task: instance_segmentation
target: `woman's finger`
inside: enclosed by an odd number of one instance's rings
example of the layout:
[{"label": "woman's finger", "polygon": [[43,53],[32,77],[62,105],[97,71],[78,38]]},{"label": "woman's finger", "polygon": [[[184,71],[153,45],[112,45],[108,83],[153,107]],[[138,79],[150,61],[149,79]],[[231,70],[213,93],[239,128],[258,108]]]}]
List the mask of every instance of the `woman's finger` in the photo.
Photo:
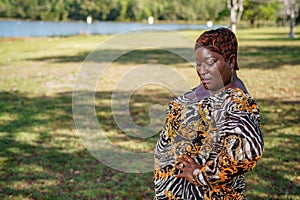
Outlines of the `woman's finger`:
[{"label": "woman's finger", "polygon": [[186,161],[187,162],[194,162],[193,158],[190,157],[190,156],[183,154],[185,155],[180,156],[179,158],[180,158]]},{"label": "woman's finger", "polygon": [[184,168],[184,164],[181,162],[175,165],[175,167],[176,169],[181,170]]},{"label": "woman's finger", "polygon": [[189,157],[185,155],[178,157],[177,161],[178,160],[180,162],[185,163],[183,164],[188,163],[192,162],[192,159]]},{"label": "woman's finger", "polygon": [[179,174],[176,174],[175,177],[180,178],[186,178],[186,175],[183,173]]}]

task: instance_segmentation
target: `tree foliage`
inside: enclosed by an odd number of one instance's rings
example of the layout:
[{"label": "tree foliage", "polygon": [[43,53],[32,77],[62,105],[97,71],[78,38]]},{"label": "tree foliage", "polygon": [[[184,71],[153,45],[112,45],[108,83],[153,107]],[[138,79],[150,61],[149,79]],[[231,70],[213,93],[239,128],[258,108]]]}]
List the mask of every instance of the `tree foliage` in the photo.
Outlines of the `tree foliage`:
[{"label": "tree foliage", "polygon": [[133,0],[99,0],[95,1],[91,0],[0,0],[0,17],[17,18],[36,20],[53,20],[57,21],[62,20],[85,20],[87,16],[92,16],[94,20],[111,21],[137,21],[146,20],[149,16],[153,16],[157,20],[185,20],[189,21],[198,20],[213,20],[223,11],[226,5],[223,0],[212,0],[208,1],[202,0]]},{"label": "tree foliage", "polygon": [[256,20],[265,20],[276,21],[279,17],[278,13],[283,9],[283,4],[277,0],[261,1],[245,0],[244,7],[245,10],[242,18],[245,20],[249,20],[252,26],[254,26]]},{"label": "tree foliage", "polygon": [[[86,20],[86,16],[91,16],[94,20],[107,21],[138,21],[147,20],[148,16],[153,16],[155,20],[182,20],[186,21],[207,20],[211,20],[215,21],[222,20],[229,20],[230,12],[224,0],[174,0],[0,0],[0,17],[5,18],[17,18],[35,20],[52,20],[56,21],[75,20]],[[280,0],[244,0],[244,11],[242,17],[243,20],[249,20],[252,24],[259,19],[275,21],[282,17],[282,11],[284,8]]]}]

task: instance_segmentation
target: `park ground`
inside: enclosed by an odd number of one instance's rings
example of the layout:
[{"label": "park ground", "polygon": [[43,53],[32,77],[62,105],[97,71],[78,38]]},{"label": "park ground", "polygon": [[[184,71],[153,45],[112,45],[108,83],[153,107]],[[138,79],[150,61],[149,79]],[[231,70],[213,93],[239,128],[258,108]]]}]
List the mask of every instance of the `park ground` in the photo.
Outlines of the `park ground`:
[{"label": "park ground", "polygon": [[[83,64],[86,57],[104,41],[110,40],[113,36],[99,36],[79,35],[81,36],[34,38],[0,38],[0,180],[0,199],[117,199],[153,199],[152,173],[127,173],[108,167],[91,155],[78,135],[73,121],[72,102],[72,94],[78,71]],[[265,143],[265,153],[255,169],[247,174],[247,199],[259,200],[274,199],[300,199],[300,153],[299,149],[300,137],[299,115],[300,106],[300,30],[297,26],[294,33],[298,38],[288,39],[288,28],[240,29],[237,33],[240,46],[238,57],[240,67],[239,74],[247,86],[250,93],[259,105],[261,112],[261,120]],[[107,70],[101,84],[96,88],[95,111],[102,128],[114,144],[131,151],[153,152],[157,135],[146,139],[139,139],[125,135],[118,127],[112,118],[110,99],[118,78],[141,64],[162,64],[170,67],[186,78],[191,86],[196,86],[199,82],[194,68],[172,53],[158,49],[142,49],[127,53],[114,61],[113,65]],[[145,125],[150,122],[146,111],[150,104],[160,104],[165,106],[173,96],[169,91],[159,87],[154,89],[150,87],[142,87],[133,94],[130,100],[131,115],[137,124]],[[183,31],[179,33],[195,40],[201,31]],[[108,52],[99,51],[100,54]]]}]

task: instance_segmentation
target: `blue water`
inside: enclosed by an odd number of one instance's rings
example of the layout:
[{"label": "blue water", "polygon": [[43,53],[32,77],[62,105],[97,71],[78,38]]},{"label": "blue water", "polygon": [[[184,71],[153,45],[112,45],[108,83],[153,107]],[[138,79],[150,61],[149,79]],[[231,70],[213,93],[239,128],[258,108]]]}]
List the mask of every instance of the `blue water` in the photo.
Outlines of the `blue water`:
[{"label": "blue water", "polygon": [[115,22],[95,22],[91,24],[88,24],[84,22],[56,22],[34,21],[3,20],[5,21],[0,21],[0,37],[14,37],[37,36],[65,36],[83,34],[116,34],[137,29],[147,28],[151,27],[155,29],[159,28],[175,30],[202,30],[209,28],[205,25],[201,24],[154,24],[150,25],[145,23],[137,23]]}]

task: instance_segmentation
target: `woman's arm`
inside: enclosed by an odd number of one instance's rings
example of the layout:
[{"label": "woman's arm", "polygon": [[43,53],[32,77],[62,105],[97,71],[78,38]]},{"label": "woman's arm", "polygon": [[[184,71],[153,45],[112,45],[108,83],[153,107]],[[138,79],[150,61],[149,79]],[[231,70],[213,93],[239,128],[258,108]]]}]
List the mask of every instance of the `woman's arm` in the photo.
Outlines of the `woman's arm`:
[{"label": "woman's arm", "polygon": [[260,127],[260,121],[257,106],[251,99],[244,99],[240,101],[235,97],[231,99],[231,103],[227,109],[227,114],[222,125],[217,131],[223,136],[223,147],[220,153],[212,159],[208,159],[205,165],[201,169],[197,175],[198,180],[202,184],[212,185],[224,183],[231,180],[235,177],[248,171],[254,168],[257,162],[261,157],[263,153],[263,138]]},{"label": "woman's arm", "polygon": [[263,151],[263,139],[260,127],[259,111],[255,103],[243,93],[241,98],[235,96],[231,99],[227,99],[228,106],[226,108],[226,114],[225,118],[221,120],[218,132],[222,138],[222,149],[216,156],[215,152],[211,152],[211,156],[207,160],[203,167],[201,166],[194,161],[194,159],[184,157],[178,159],[179,163],[183,163],[184,167],[178,165],[177,168],[183,172],[176,176],[185,178],[191,182],[195,182],[195,178],[200,185],[212,185],[221,184],[230,181],[235,177],[252,169],[256,166],[257,161],[261,158]]}]

